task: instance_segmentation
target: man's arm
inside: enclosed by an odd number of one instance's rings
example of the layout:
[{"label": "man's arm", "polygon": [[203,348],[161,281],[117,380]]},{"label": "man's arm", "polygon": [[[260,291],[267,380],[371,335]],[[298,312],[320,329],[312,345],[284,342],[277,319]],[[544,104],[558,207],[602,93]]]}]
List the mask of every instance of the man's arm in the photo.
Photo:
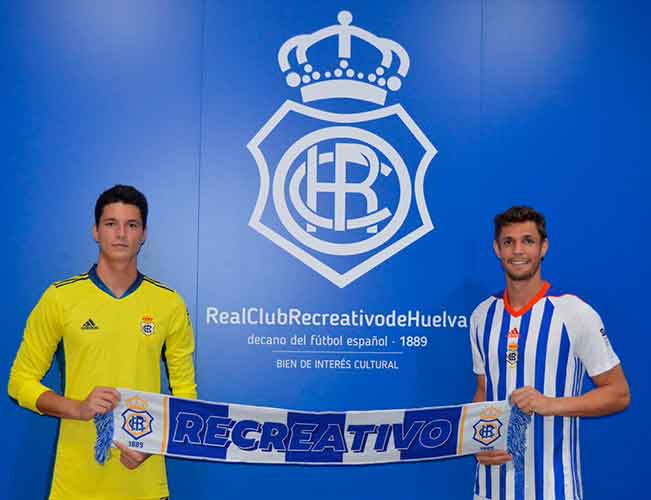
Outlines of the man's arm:
[{"label": "man's arm", "polygon": [[486,400],[486,380],[485,375],[476,375],[476,379],[477,385],[475,393],[472,402],[482,402]]},{"label": "man's arm", "polygon": [[588,304],[575,297],[570,296],[563,300],[557,299],[557,306],[563,311],[574,354],[582,363],[596,387],[587,393],[574,397],[563,397],[557,398],[546,396],[532,387],[524,387],[513,392],[510,400],[526,413],[534,412],[544,416],[583,417],[593,417],[607,415],[624,410],[630,403],[630,390],[619,359],[616,355],[607,337],[604,325],[598,313]]},{"label": "man's arm", "polygon": [[565,397],[557,398],[545,396],[532,387],[528,386],[514,391],[511,396],[511,402],[527,413],[535,413],[546,416],[581,417],[592,417],[608,415],[622,411],[630,405],[630,389],[622,368],[620,364],[611,369],[592,378],[595,388],[582,395],[574,397]]},{"label": "man's arm", "polygon": [[193,356],[195,346],[192,325],[185,305],[181,297],[177,295],[178,300],[174,308],[170,322],[170,330],[165,341],[165,357],[167,365],[170,385],[174,396],[190,399],[197,399],[197,392]]},{"label": "man's arm", "polygon": [[10,372],[7,392],[22,406],[39,413],[61,418],[84,420],[88,420],[98,413],[102,414],[112,410],[119,400],[119,393],[113,388],[95,388],[83,402],[61,396],[42,384],[41,380],[51,365],[53,356],[62,338],[63,325],[62,310],[59,304],[56,287],[51,286],[44,293],[28,318],[23,337]]},{"label": "man's arm", "polygon": [[23,407],[33,411],[41,413],[36,403],[44,393],[51,392],[51,389],[42,384],[41,380],[52,364],[52,359],[62,337],[62,314],[57,298],[56,288],[52,285],[44,293],[30,314],[25,327],[22,341],[20,345],[12,366],[8,383],[8,393],[13,398]]}]

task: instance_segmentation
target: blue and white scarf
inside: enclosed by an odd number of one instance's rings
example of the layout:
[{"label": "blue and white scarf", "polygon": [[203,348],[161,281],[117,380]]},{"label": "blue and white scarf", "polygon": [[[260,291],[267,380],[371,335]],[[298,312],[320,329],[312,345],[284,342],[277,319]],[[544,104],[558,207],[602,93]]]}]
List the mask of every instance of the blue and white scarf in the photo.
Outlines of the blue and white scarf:
[{"label": "blue and white scarf", "polygon": [[228,462],[322,465],[355,465],[432,460],[477,453],[481,451],[506,450],[512,454],[516,471],[522,467],[525,445],[525,434],[530,418],[506,401],[475,403],[453,406],[398,410],[329,412],[311,412],[191,400],[156,394],[119,389],[121,400],[113,412],[95,418],[98,435],[95,451],[96,460],[100,463],[107,461],[113,441],[118,441],[133,449],[150,454]]}]

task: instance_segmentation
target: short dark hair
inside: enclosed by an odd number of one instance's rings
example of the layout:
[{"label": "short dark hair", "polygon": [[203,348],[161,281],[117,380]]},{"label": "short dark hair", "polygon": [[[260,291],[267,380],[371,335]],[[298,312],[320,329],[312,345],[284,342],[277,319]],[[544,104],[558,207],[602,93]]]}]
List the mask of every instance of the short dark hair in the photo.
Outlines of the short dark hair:
[{"label": "short dark hair", "polygon": [[495,229],[494,238],[497,242],[503,227],[513,224],[531,221],[535,223],[542,240],[547,239],[546,222],[543,214],[538,212],[532,208],[527,206],[514,206],[495,216],[494,221]]},{"label": "short dark hair", "polygon": [[145,228],[147,223],[148,209],[148,204],[146,198],[142,193],[132,186],[126,185],[115,185],[102,193],[98,198],[95,207],[95,224],[99,225],[103,210],[106,205],[119,202],[136,206],[139,210],[142,218],[143,228]]}]

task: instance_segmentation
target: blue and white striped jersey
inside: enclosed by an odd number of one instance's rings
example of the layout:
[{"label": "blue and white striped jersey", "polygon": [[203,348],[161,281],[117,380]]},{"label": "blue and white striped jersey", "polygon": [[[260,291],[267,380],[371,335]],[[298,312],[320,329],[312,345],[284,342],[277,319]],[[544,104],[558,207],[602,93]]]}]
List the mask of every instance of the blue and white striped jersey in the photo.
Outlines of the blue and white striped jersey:
[{"label": "blue and white striped jersey", "polygon": [[[589,305],[574,295],[551,296],[549,283],[545,284],[535,298],[521,310],[515,311],[510,307],[506,293],[490,297],[477,306],[470,319],[470,336],[474,373],[486,376],[486,397],[488,401],[506,399],[514,389],[531,385],[545,395],[555,397],[577,396],[581,394],[585,372],[592,377],[603,373],[620,363],[607,338],[601,318]],[[524,479],[516,484],[512,462],[499,466],[478,465],[474,491],[475,499],[506,500],[579,500],[583,498],[581,481],[579,435],[579,419],[575,417],[546,417],[535,415],[528,429]]]}]

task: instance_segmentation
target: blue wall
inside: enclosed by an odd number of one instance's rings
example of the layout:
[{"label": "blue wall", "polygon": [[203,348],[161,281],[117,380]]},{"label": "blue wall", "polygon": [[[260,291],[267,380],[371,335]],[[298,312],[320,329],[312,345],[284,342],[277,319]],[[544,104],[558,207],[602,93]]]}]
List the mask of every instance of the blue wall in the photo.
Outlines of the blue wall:
[{"label": "blue wall", "polygon": [[[2,192],[10,207],[3,248],[5,289],[2,299],[5,324],[0,360],[5,380],[28,314],[49,282],[86,270],[97,256],[91,236],[92,208],[98,192],[115,183],[133,183],[147,194],[151,207],[149,239],[141,255],[141,270],[177,289],[187,301],[196,327],[199,392],[202,399],[314,410],[406,408],[467,401],[475,390],[466,331],[457,327],[400,330],[261,327],[207,323],[207,307],[230,311],[244,307],[297,308],[314,312],[417,310],[468,316],[477,302],[502,286],[502,276],[491,250],[491,217],[511,204],[528,203],[547,214],[551,248],[543,270],[547,280],[588,300],[602,315],[632,387],[633,405],[623,415],[582,421],[583,476],[586,499],[641,497],[647,433],[622,432],[647,417],[650,373],[646,359],[645,286],[650,280],[646,154],[651,81],[647,19],[651,11],[647,2],[466,1],[408,2],[173,2],[140,0],[97,3],[78,1],[4,3],[0,17],[2,132]],[[425,175],[424,194],[435,229],[341,289],[249,226],[260,184],[258,168],[246,145],[286,99],[300,102],[299,90],[288,87],[277,63],[277,51],[288,38],[333,24],[342,8],[353,12],[353,24],[402,44],[412,61],[400,91],[390,94],[387,104],[400,103],[438,151]],[[465,458],[440,462],[344,468],[231,465],[169,460],[169,483],[176,499],[212,498],[214,487],[224,496],[287,498],[470,498],[475,460]],[[398,361],[400,370],[308,370],[275,368],[277,359],[304,359],[246,343],[250,334],[287,337],[295,333],[351,337],[427,335],[428,347],[382,357]],[[22,410],[5,396],[0,410],[9,431],[0,469],[0,487],[11,498],[39,499],[47,496],[57,422]],[[409,138],[385,123],[378,130],[398,134],[397,144],[410,150]],[[288,122],[286,134],[302,135],[305,122]],[[263,222],[285,237],[284,227],[266,214]],[[322,258],[340,269],[353,260]],[[282,140],[271,141],[268,154],[282,150]],[[405,225],[418,226],[417,216],[411,213]],[[58,386],[56,366],[47,381]],[[368,359],[361,355],[341,355],[338,359]]]}]

